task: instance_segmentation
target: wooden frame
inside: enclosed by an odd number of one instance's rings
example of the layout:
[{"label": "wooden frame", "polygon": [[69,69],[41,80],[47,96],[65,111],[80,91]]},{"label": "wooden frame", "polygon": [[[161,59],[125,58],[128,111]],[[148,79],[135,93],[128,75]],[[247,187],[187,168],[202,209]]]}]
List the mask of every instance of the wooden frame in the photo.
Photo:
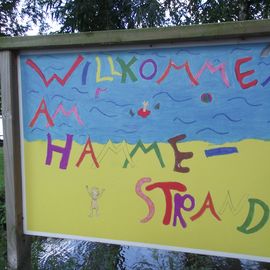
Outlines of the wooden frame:
[{"label": "wooden frame", "polygon": [[7,243],[8,265],[11,269],[30,269],[30,262],[31,258],[30,254],[31,250],[30,245],[30,237],[23,235],[22,224],[23,220],[22,213],[22,187],[20,163],[20,157],[19,120],[19,109],[18,100],[17,81],[16,58],[15,54],[9,51],[0,52],[1,74],[2,105],[4,137],[5,138],[4,149],[4,162],[5,184],[6,217],[7,231]]},{"label": "wooden frame", "polygon": [[78,48],[98,46],[105,47],[119,46],[134,44],[142,44],[181,43],[193,41],[221,40],[232,39],[242,40],[248,38],[264,38],[270,36],[270,20],[263,20],[259,21],[247,21],[216,24],[150,29],[93,32],[74,34],[27,37],[6,37],[0,38],[0,66],[3,112],[5,167],[5,184],[7,217],[8,262],[10,269],[31,269],[30,258],[31,245],[30,238],[23,235],[22,224],[22,194],[20,140],[18,95],[17,60],[16,57],[18,51],[23,51],[39,49],[49,49]]},{"label": "wooden frame", "polygon": [[164,28],[150,28],[126,30],[103,31],[79,33],[75,34],[62,34],[38,36],[12,37],[6,37],[0,38],[0,50],[31,50],[45,48],[45,49],[68,48],[76,48],[96,46],[107,46],[126,45],[131,44],[135,45],[142,44],[155,44],[197,41],[217,40],[226,39],[237,39],[242,40],[253,37],[264,37],[270,34],[270,20],[260,20],[256,21],[249,21],[233,22],[213,24],[205,24],[199,25],[170,27]]}]

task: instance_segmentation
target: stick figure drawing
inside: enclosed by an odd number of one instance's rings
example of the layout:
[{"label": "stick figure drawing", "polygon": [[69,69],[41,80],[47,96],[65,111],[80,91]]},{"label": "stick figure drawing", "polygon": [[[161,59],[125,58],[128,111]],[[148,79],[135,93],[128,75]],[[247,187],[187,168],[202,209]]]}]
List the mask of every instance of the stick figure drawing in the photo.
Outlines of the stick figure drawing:
[{"label": "stick figure drawing", "polygon": [[98,200],[102,195],[105,190],[106,189],[102,189],[95,187],[93,187],[89,188],[87,184],[86,189],[91,199],[91,204],[90,208],[89,217],[92,217],[95,213],[95,216],[99,216],[99,207]]}]

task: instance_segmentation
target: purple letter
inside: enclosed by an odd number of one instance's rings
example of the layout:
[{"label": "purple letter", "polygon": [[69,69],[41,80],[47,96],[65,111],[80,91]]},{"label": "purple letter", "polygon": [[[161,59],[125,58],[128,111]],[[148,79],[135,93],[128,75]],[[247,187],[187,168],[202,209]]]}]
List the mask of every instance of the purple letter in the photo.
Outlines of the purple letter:
[{"label": "purple letter", "polygon": [[62,154],[62,156],[59,167],[61,169],[66,169],[68,164],[72,143],[73,135],[71,135],[67,134],[66,144],[65,147],[61,147],[56,145],[53,145],[52,142],[51,136],[48,132],[47,137],[48,141],[47,148],[47,155],[45,164],[48,165],[50,165],[52,161],[52,157],[53,151],[57,152]]},{"label": "purple letter", "polygon": [[[176,226],[177,218],[178,217],[183,228],[186,228],[186,223],[182,215],[181,210],[182,209],[186,210],[184,211],[189,211],[193,210],[195,206],[195,202],[194,197],[190,196],[192,195],[187,194],[183,196],[177,193],[174,197],[174,217],[173,226]],[[186,207],[185,204],[185,200],[186,200],[189,199],[190,201],[190,207]]]},{"label": "purple letter", "polygon": [[[150,80],[153,79],[157,72],[157,65],[154,60],[150,59],[145,60],[142,64],[141,63],[140,69],[139,71],[142,78],[146,80]],[[145,65],[146,64],[148,63],[152,63],[154,68],[154,69],[151,75],[147,76],[146,77],[143,73],[143,69]]]}]

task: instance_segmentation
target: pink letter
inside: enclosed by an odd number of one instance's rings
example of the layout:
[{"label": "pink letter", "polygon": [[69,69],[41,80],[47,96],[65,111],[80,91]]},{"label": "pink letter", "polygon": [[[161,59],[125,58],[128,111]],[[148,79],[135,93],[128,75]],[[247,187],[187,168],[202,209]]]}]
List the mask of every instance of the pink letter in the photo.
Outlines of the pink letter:
[{"label": "pink letter", "polygon": [[138,196],[142,198],[146,203],[148,207],[148,213],[146,217],[141,220],[142,223],[145,223],[149,221],[153,216],[155,212],[155,208],[154,204],[150,198],[144,194],[141,188],[144,183],[151,182],[151,178],[143,178],[139,180],[136,185],[136,189],[135,189]]}]

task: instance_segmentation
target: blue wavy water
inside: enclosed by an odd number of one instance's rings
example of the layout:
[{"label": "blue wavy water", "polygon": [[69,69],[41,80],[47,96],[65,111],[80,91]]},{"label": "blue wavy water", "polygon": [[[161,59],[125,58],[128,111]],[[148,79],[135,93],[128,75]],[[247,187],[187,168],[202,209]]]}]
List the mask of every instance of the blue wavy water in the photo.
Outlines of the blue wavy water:
[{"label": "blue wavy water", "polygon": [[[49,132],[53,139],[66,139],[66,134],[72,134],[75,141],[84,144],[89,135],[92,142],[105,143],[110,139],[115,143],[125,140],[130,143],[135,143],[141,139],[144,143],[165,142],[170,138],[180,134],[186,134],[188,141],[194,140],[207,141],[213,143],[235,142],[245,139],[255,139],[268,140],[270,136],[270,82],[267,81],[270,75],[270,56],[262,53],[268,45],[267,43],[223,45],[178,48],[144,49],[96,52],[92,51],[42,54],[25,54],[20,56],[22,109],[23,113],[23,126],[24,138],[29,141],[46,140]],[[84,57],[62,85],[54,78],[47,87],[39,73],[29,64],[29,60],[36,64],[47,80],[55,73],[60,78],[64,79],[68,72],[79,56]],[[250,58],[240,65],[239,72],[244,75],[246,71],[254,70],[254,74],[250,74],[241,80],[245,85],[253,81],[257,84],[244,90],[237,79],[235,70],[236,60]],[[45,101],[49,114],[53,119],[54,127],[47,126],[47,119],[44,114],[45,106],[41,106],[42,112],[31,128],[30,125],[43,99]],[[185,68],[179,69],[171,68],[166,77],[164,73],[171,60],[178,66],[188,63],[192,75],[198,83],[194,85]],[[221,70],[214,72],[208,69],[198,74],[205,63],[210,63],[215,68],[223,64],[223,78]],[[77,118],[74,113],[65,114],[61,112],[52,117],[61,103],[66,112],[75,108],[78,113]],[[148,102],[147,110],[151,113],[146,117],[142,117],[137,113],[143,106],[144,101]],[[124,63],[128,71],[125,78],[118,73],[123,73],[119,59]],[[100,67],[100,74],[96,73]]]}]

